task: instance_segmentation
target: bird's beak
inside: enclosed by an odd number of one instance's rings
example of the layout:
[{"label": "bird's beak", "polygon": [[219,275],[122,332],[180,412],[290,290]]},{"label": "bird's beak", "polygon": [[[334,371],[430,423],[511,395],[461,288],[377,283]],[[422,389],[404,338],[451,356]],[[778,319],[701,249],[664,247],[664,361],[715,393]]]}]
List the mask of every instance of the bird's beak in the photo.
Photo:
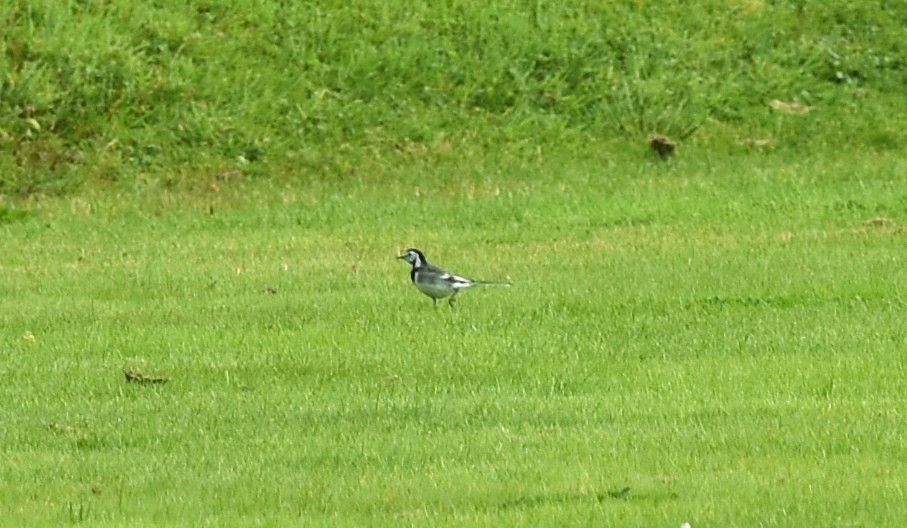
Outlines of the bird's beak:
[{"label": "bird's beak", "polygon": [[399,255],[401,256],[397,256],[396,259],[401,259],[405,258],[405,255]]}]

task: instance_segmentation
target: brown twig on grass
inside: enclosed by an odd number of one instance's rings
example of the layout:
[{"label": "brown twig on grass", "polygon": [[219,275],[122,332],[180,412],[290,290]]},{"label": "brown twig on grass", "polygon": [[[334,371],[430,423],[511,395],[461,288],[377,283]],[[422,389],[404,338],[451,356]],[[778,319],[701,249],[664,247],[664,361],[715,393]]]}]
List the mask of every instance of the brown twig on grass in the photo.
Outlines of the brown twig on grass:
[{"label": "brown twig on grass", "polygon": [[146,375],[134,368],[128,368],[123,370],[127,382],[142,384],[159,384],[169,382],[171,378],[163,376],[152,376]]}]

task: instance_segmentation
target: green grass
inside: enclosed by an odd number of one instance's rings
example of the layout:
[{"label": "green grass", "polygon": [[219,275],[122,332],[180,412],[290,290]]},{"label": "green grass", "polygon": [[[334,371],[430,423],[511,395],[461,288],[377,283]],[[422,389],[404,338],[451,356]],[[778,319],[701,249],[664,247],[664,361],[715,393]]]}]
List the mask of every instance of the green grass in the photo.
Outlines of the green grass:
[{"label": "green grass", "polygon": [[[906,516],[907,437],[904,432],[907,193],[903,108],[907,108],[907,13],[904,2],[658,2],[234,2],[0,0],[0,329],[0,526],[682,526],[900,526]],[[409,282],[407,267],[393,257],[415,245],[436,263],[470,277],[513,280],[514,287],[466,291],[454,309],[433,307]],[[645,143],[657,131],[680,142],[675,157],[659,161]],[[129,384],[124,368],[170,379],[162,385]]]},{"label": "green grass", "polygon": [[[18,525],[79,524],[106,526],[178,525],[669,526],[895,526],[905,517],[903,399],[907,386],[903,359],[907,198],[901,182],[905,161],[893,155],[854,161],[847,155],[802,160],[752,156],[743,164],[734,156],[610,165],[603,159],[547,158],[536,163],[501,165],[497,174],[465,179],[453,164],[377,186],[355,182],[305,189],[237,183],[214,190],[150,195],[101,193],[33,201],[4,216],[0,246],[0,399],[2,406],[0,489],[5,521]],[[467,291],[453,310],[432,304],[409,284],[407,268],[392,257],[413,244],[438,263],[465,274],[514,280],[513,288]],[[141,386],[125,382],[123,367],[173,378],[165,385]]]},{"label": "green grass", "polygon": [[[907,140],[899,110],[907,105],[907,9],[904,2],[824,0],[786,2],[698,0],[672,6],[650,1],[617,4],[590,0],[550,3],[520,0],[432,2],[249,2],[108,1],[0,0],[0,21],[7,29],[0,37],[0,143],[0,194],[16,195],[69,193],[98,185],[126,188],[148,179],[167,185],[222,174],[314,180],[350,177],[366,163],[395,166],[414,158],[431,163],[439,152],[481,148],[492,151],[517,142],[530,150],[562,142],[617,141],[641,143],[655,131],[685,143],[725,150],[764,140],[770,149],[793,150],[856,148],[896,153]],[[788,115],[768,109],[774,99],[813,107],[808,115]]]}]

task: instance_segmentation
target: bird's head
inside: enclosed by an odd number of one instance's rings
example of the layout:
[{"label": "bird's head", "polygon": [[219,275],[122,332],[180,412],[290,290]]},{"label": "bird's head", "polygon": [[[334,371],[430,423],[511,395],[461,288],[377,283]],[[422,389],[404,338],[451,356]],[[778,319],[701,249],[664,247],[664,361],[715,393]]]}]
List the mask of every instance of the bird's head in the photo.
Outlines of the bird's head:
[{"label": "bird's head", "polygon": [[423,265],[426,261],[424,254],[419,250],[414,248],[410,248],[401,255],[396,258],[402,259],[416,267]]}]

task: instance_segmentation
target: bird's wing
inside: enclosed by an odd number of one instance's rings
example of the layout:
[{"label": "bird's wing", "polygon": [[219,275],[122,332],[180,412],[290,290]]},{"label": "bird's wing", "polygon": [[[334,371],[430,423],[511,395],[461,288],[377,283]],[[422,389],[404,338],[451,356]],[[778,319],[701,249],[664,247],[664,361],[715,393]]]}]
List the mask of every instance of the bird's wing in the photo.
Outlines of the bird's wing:
[{"label": "bird's wing", "polygon": [[467,288],[476,284],[473,280],[459,276],[453,275],[446,272],[442,278],[447,281],[451,284],[453,288],[458,289]]},{"label": "bird's wing", "polygon": [[460,276],[455,275],[428,263],[427,265],[423,266],[420,272],[436,275],[438,279],[445,281],[451,285],[455,289],[467,288],[475,285],[477,281]]}]

